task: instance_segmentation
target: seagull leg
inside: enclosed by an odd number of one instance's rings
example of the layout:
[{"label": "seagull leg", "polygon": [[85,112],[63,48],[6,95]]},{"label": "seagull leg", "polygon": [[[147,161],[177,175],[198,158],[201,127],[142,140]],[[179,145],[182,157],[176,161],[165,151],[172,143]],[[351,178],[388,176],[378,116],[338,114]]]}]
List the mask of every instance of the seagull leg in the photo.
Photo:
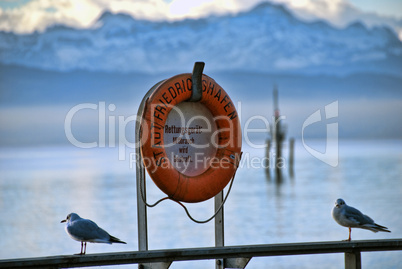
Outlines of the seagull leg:
[{"label": "seagull leg", "polygon": [[81,242],[81,249],[80,253],[74,255],[82,255],[83,253],[83,242]]},{"label": "seagull leg", "polygon": [[351,229],[352,228],[348,227],[349,231],[349,235],[348,239],[342,240],[343,241],[351,241]]},{"label": "seagull leg", "polygon": [[85,246],[83,255],[85,255],[86,251],[87,242],[84,243]]}]

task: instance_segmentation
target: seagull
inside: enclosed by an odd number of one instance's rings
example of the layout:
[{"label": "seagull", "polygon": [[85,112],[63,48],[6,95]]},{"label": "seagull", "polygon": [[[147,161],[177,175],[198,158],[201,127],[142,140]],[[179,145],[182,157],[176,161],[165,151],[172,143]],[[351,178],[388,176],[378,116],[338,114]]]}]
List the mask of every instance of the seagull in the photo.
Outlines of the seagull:
[{"label": "seagull", "polygon": [[[106,243],[110,244],[115,243],[120,243],[127,244],[116,237],[110,235],[106,231],[101,228],[94,222],[88,219],[81,218],[77,213],[71,213],[67,215],[66,219],[61,221],[61,223],[66,223],[65,229],[68,235],[73,239],[81,242],[81,251],[78,255],[84,255],[86,251],[86,246],[87,242],[96,243]],[[82,250],[84,246],[84,251]]]},{"label": "seagull", "polygon": [[332,215],[335,221],[340,225],[349,228],[349,237],[346,241],[351,241],[351,228],[360,228],[370,230],[374,232],[382,231],[383,232],[390,232],[387,227],[382,226],[377,224],[368,216],[363,214],[357,209],[347,205],[343,199],[336,199],[335,206],[332,210]]}]

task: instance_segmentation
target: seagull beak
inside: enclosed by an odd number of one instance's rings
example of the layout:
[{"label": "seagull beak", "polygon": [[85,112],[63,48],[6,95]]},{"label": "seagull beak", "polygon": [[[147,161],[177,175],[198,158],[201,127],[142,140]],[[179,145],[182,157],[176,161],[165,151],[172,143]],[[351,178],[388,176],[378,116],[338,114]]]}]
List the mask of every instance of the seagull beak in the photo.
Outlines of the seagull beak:
[{"label": "seagull beak", "polygon": [[59,223],[63,223],[67,221],[66,220],[63,220]]}]

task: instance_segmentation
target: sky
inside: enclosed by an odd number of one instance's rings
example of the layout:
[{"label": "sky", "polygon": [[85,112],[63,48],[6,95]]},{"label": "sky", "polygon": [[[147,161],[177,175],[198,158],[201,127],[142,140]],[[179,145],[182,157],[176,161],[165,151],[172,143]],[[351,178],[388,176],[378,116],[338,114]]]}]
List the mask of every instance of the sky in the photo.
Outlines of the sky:
[{"label": "sky", "polygon": [[[186,18],[198,18],[210,15],[235,14],[239,12],[246,11],[264,1],[260,0],[0,0],[0,30],[19,33],[31,33],[35,31],[43,31],[48,27],[54,24],[64,24],[71,27],[82,28],[92,27],[103,12],[108,11],[115,13],[127,13],[138,19],[154,20],[158,21],[165,20],[178,20]],[[305,20],[323,19],[338,27],[343,27],[352,22],[360,20],[370,27],[379,24],[387,24],[397,32],[402,40],[402,0],[396,0],[274,0],[270,1],[274,3],[284,4],[298,17]]]}]

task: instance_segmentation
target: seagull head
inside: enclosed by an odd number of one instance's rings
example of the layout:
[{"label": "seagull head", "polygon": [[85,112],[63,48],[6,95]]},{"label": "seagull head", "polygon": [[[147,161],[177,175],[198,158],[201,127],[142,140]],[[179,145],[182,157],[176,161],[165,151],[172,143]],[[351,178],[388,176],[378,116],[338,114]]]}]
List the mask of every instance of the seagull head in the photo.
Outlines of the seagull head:
[{"label": "seagull head", "polygon": [[80,218],[81,217],[77,214],[75,213],[71,213],[67,215],[66,219],[62,220],[61,223],[67,222],[71,222],[75,220]]},{"label": "seagull head", "polygon": [[344,200],[342,199],[337,199],[335,203],[335,207],[340,208],[344,206],[346,204]]}]

